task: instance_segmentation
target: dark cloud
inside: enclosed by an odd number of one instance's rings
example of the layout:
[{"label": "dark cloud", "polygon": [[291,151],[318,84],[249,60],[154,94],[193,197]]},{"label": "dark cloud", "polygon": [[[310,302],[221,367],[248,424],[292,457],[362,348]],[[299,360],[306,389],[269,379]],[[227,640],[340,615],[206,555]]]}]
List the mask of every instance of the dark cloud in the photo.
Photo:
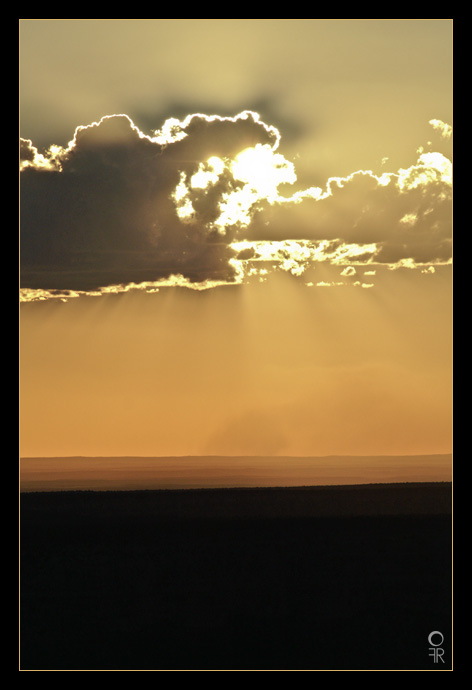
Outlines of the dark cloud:
[{"label": "dark cloud", "polygon": [[21,225],[21,287],[30,288],[87,290],[117,283],[152,281],[179,273],[191,281],[219,280],[232,281],[236,271],[229,261],[234,254],[228,244],[229,238],[211,232],[204,222],[212,217],[217,200],[209,195],[193,222],[181,222],[171,198],[183,171],[189,176],[197,171],[199,164],[211,156],[233,156],[244,148],[260,143],[275,143],[275,134],[252,117],[217,120],[195,116],[186,123],[184,138],[167,144],[155,137],[144,136],[125,115],[115,115],[89,126],[78,128],[73,141],[68,148],[59,152],[38,154],[31,142],[22,140],[21,157],[26,164],[21,173],[20,215]]},{"label": "dark cloud", "polygon": [[[292,113],[283,112],[287,103],[274,88],[269,89],[267,85],[263,88],[257,88],[257,97],[247,93],[244,98],[245,107],[249,111],[259,113],[265,122],[269,122],[283,133],[283,139],[285,145],[300,141],[308,132],[308,126]],[[178,100],[168,100],[164,109],[157,103],[151,103],[147,109],[135,111],[132,119],[140,124],[141,128],[149,131],[156,127],[156,122],[163,122],[169,118],[177,118],[183,121],[189,113],[218,113],[220,116],[230,118],[234,116],[234,107],[220,99],[197,99],[190,101],[187,97],[184,101]],[[309,131],[317,130],[320,124],[311,117]],[[261,91],[267,92],[261,97]]]},{"label": "dark cloud", "polygon": [[360,171],[346,178],[335,178],[327,183],[325,192],[320,198],[305,196],[301,202],[267,206],[256,214],[246,234],[248,240],[280,240],[301,239],[318,241],[339,239],[347,243],[365,244],[374,243],[380,247],[375,259],[382,263],[389,263],[410,257],[419,263],[450,260],[451,256],[452,212],[452,185],[449,173],[449,161],[440,154],[431,154],[435,157],[420,159],[417,164],[408,169],[378,177],[367,171]]},{"label": "dark cloud", "polygon": [[[301,240],[365,246],[365,261],[393,264],[407,260],[416,264],[447,262],[451,257],[452,179],[450,159],[438,152],[420,153],[416,165],[378,176],[369,171],[358,171],[344,178],[330,178],[323,189],[292,190],[291,163],[275,152],[279,143],[279,130],[262,122],[257,114],[247,111],[234,117],[191,115],[182,120],[169,119],[162,129],[145,136],[126,115],[113,115],[77,130],[67,148],[53,147],[40,153],[30,140],[21,140],[21,287],[26,289],[91,291],[108,286],[156,282],[182,275],[183,284],[231,283],[241,279],[241,263],[256,258],[253,250],[232,245],[234,239],[252,242]],[[246,148],[258,146],[264,164],[272,167],[259,169],[257,156],[250,165],[256,179],[247,185],[228,163]],[[286,252],[298,252],[298,256],[286,256],[285,270],[294,270],[289,258],[297,261],[296,274],[312,255],[287,245]],[[203,185],[191,180],[195,174],[212,179]],[[230,194],[233,206],[223,214],[223,203]],[[359,250],[355,252],[358,263],[364,260]],[[209,161],[214,156],[219,160],[217,167]]]},{"label": "dark cloud", "polygon": [[25,162],[33,162],[37,153],[35,148],[30,140],[20,139],[20,161]]}]

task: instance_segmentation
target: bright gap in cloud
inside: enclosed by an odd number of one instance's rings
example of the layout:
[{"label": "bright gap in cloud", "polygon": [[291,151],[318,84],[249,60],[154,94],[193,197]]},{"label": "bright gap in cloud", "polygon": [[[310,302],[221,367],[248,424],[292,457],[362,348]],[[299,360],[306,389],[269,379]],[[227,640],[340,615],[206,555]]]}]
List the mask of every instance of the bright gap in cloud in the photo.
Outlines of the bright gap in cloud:
[{"label": "bright gap in cloud", "polygon": [[[384,189],[405,199],[410,191],[413,204],[418,200],[422,204],[428,190],[442,186],[436,196],[431,195],[432,203],[447,199],[452,182],[452,162],[439,152],[425,152],[420,148],[417,163],[408,168],[377,176],[371,171],[359,170],[344,178],[336,177],[328,179],[324,189],[312,187],[287,195],[281,193],[280,186],[294,184],[297,180],[294,164],[277,151],[281,138],[277,129],[262,122],[259,113],[244,111],[233,118],[198,114],[190,115],[181,121],[172,118],[150,137],[142,133],[127,116],[107,116],[99,122],[78,129],[67,148],[53,146],[43,155],[28,140],[21,141],[26,154],[21,168],[50,169],[59,173],[71,152],[81,146],[85,134],[116,118],[122,118],[137,135],[163,151],[195,134],[195,128],[199,120],[208,123],[235,123],[252,120],[272,140],[271,144],[257,144],[243,149],[231,157],[212,155],[192,168],[180,169],[178,183],[169,197],[179,221],[185,225],[195,223],[209,234],[214,230],[233,253],[224,258],[234,270],[231,279],[191,281],[176,271],[167,278],[139,283],[110,285],[85,294],[100,295],[137,289],[156,292],[160,287],[182,286],[192,289],[205,289],[226,284],[241,284],[247,276],[266,275],[270,270],[283,270],[295,276],[301,276],[308,267],[320,262],[347,267],[375,264],[383,242],[357,243],[343,239],[315,241],[306,239],[249,242],[239,238],[253,220],[255,212],[264,204],[297,205],[307,198],[321,203],[349,193],[349,188],[365,190],[371,196]],[[379,262],[391,269],[402,268],[419,268],[424,272],[434,273],[433,263],[451,263],[434,258],[429,264],[413,258],[413,254],[394,259],[388,265],[383,259]],[[21,297],[24,301],[53,298],[65,300],[83,294],[79,291],[23,290]],[[398,228],[409,229],[416,225],[421,209],[423,220],[432,211],[432,207],[425,210],[417,206],[407,207],[397,221]],[[450,136],[450,127],[437,119],[429,122],[444,137]],[[206,216],[199,210],[212,204],[215,212]],[[422,192],[423,198],[416,195],[417,190]]]}]

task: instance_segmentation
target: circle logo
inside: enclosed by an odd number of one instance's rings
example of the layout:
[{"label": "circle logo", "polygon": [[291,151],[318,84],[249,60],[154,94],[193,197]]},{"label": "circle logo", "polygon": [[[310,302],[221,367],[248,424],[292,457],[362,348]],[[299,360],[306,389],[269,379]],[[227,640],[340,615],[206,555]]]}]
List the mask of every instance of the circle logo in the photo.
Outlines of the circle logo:
[{"label": "circle logo", "polygon": [[[428,641],[431,646],[436,647],[440,646],[444,640],[444,638],[443,634],[439,631],[432,631],[428,636]],[[440,638],[439,642],[433,642],[434,636],[440,636]]]}]

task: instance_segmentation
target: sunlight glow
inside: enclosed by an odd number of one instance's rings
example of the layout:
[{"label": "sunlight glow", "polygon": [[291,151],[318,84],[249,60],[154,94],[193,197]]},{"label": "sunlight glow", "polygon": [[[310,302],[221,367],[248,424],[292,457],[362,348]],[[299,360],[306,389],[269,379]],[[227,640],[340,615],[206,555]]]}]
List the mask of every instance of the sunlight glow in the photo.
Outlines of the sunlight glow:
[{"label": "sunlight glow", "polygon": [[190,186],[195,189],[195,188],[204,189],[211,185],[217,184],[220,175],[222,174],[225,168],[225,164],[223,160],[213,155],[206,163],[201,163],[197,172],[190,178]]},{"label": "sunlight glow", "polygon": [[[283,155],[275,152],[275,148],[269,145],[257,144],[238,153],[234,159],[221,158],[214,156],[199,165],[197,172],[190,176],[183,172],[172,196],[179,219],[191,221],[196,217],[192,200],[193,190],[204,190],[208,193],[223,177],[232,180],[232,184],[226,183],[225,191],[221,191],[218,201],[219,216],[207,226],[209,230],[217,230],[219,234],[224,235],[227,228],[236,226],[242,228],[247,227],[252,219],[254,210],[258,203],[265,201],[271,204],[290,200],[279,194],[278,186],[282,184],[292,184],[297,180],[294,165],[285,159]],[[299,199],[289,198],[295,202]]]},{"label": "sunlight glow", "polygon": [[258,144],[254,147],[245,149],[237,155],[231,166],[231,170],[235,179],[245,182],[248,188],[248,194],[253,192],[260,198],[266,199],[271,203],[279,199],[278,186],[283,183],[293,184],[297,179],[293,164],[286,160],[283,155],[274,152],[271,146]]},{"label": "sunlight glow", "polygon": [[374,261],[379,248],[375,243],[363,244],[349,244],[336,240],[330,241],[326,240],[317,242],[305,240],[286,240],[282,241],[244,241],[232,243],[231,247],[238,252],[251,250],[250,258],[240,260],[241,264],[251,267],[252,274],[256,264],[270,264],[279,269],[298,276],[303,274],[310,265],[319,262],[328,262],[332,264],[347,267],[348,271],[345,275],[353,275],[354,265],[365,265]]},{"label": "sunlight glow", "polygon": [[[342,267],[344,276],[354,275],[356,266],[375,265],[382,248],[382,241],[363,244],[349,243],[340,238],[332,240],[261,240],[248,242],[242,239],[242,233],[251,223],[256,213],[267,204],[276,205],[298,204],[307,199],[319,202],[344,194],[341,190],[347,187],[344,199],[349,199],[350,189],[368,190],[373,195],[375,188],[384,188],[382,198],[388,200],[417,189],[426,196],[427,188],[431,190],[429,206],[424,201],[420,219],[434,211],[434,203],[449,198],[452,186],[452,162],[441,153],[419,149],[416,163],[407,168],[377,175],[371,170],[358,170],[345,177],[329,177],[323,187],[310,187],[287,194],[280,191],[280,186],[296,184],[297,178],[294,164],[277,151],[281,138],[278,129],[264,123],[257,112],[246,110],[231,118],[198,113],[189,115],[182,121],[172,117],[150,136],[143,134],[127,115],[111,115],[89,125],[77,127],[73,138],[66,147],[53,145],[41,154],[30,140],[22,139],[20,166],[60,172],[72,150],[82,144],[84,131],[98,127],[105,121],[117,118],[104,133],[112,141],[121,141],[132,130],[135,136],[165,148],[195,133],[201,123],[224,122],[236,123],[241,120],[250,120],[264,129],[273,144],[257,143],[238,152],[233,158],[214,155],[203,161],[190,161],[192,169],[178,171],[178,182],[170,195],[176,215],[181,222],[199,229],[199,237],[222,241],[234,254],[234,258],[225,260],[231,265],[230,280],[193,282],[179,274],[149,283],[130,283],[126,285],[113,285],[85,293],[94,296],[131,290],[158,291],[161,287],[178,286],[201,290],[225,284],[239,284],[251,276],[265,277],[270,270],[280,270],[299,276],[316,263],[323,262]],[[421,263],[411,256],[405,255],[393,263],[385,264],[390,270],[419,268],[422,272],[434,273],[434,265],[450,264],[452,259],[435,258],[428,263]],[[41,290],[27,290],[20,292],[20,301],[54,299],[67,300],[83,294],[75,291]],[[419,207],[414,203],[402,207],[403,214],[396,222],[413,233],[420,218]],[[440,120],[430,120],[430,124],[445,138],[451,136],[452,128]],[[375,270],[364,273],[375,276]]]},{"label": "sunlight glow", "polygon": [[[396,172],[375,175],[371,170],[358,170],[345,177],[329,177],[324,190],[318,187],[311,187],[286,195],[280,194],[279,187],[284,184],[294,185],[297,179],[294,165],[281,154],[276,152],[280,136],[277,132],[277,142],[274,146],[259,144],[242,150],[233,159],[213,157],[200,165],[196,173],[189,177],[182,171],[179,183],[172,196],[180,220],[191,222],[196,219],[192,198],[192,190],[203,190],[209,193],[225,176],[226,184],[219,193],[217,208],[219,214],[215,220],[207,224],[208,230],[215,230],[222,236],[226,235],[228,228],[247,228],[251,222],[255,212],[261,203],[278,204],[296,204],[309,198],[319,202],[333,196],[337,190],[358,179],[371,180],[374,186],[397,188],[402,192],[443,182],[447,186],[452,186],[452,165],[450,160],[438,152],[420,153],[416,164]],[[416,219],[414,213],[405,213],[401,220],[401,224],[412,225]],[[250,114],[260,122],[259,114]]]},{"label": "sunlight glow", "polygon": [[421,153],[416,164],[407,169],[399,169],[397,184],[400,189],[406,191],[438,182],[442,182],[449,186],[452,185],[452,165],[451,161],[439,152],[430,152],[426,153]]}]

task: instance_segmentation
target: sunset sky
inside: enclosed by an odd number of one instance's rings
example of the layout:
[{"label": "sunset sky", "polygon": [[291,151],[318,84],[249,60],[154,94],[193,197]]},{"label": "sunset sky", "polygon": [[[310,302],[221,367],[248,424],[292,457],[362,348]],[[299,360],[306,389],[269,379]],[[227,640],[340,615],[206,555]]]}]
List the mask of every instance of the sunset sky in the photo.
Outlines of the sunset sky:
[{"label": "sunset sky", "polygon": [[333,455],[431,454],[451,452],[452,174],[452,20],[20,20],[20,125],[21,147],[20,208],[20,452],[22,456]]}]

